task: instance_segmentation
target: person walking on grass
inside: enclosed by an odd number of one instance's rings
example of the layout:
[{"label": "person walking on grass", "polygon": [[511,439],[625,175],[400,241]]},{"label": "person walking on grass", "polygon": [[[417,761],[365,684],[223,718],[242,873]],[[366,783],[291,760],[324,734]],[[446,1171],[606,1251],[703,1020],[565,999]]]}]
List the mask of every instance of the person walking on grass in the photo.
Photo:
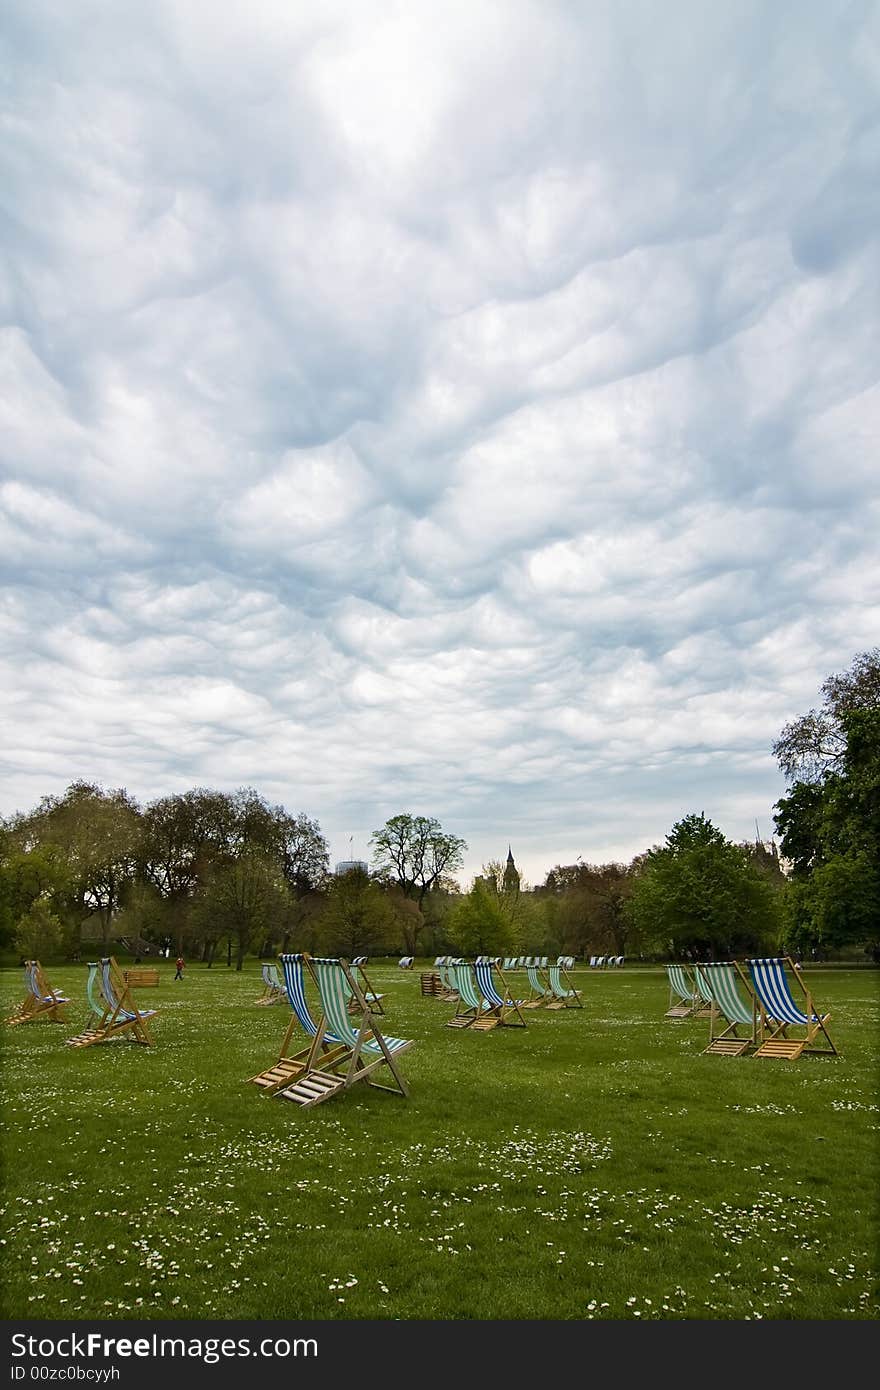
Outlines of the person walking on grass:
[{"label": "person walking on grass", "polygon": [[178,956],[176,963],[176,973],[174,977],[175,980],[183,978],[184,960],[182,956]]}]

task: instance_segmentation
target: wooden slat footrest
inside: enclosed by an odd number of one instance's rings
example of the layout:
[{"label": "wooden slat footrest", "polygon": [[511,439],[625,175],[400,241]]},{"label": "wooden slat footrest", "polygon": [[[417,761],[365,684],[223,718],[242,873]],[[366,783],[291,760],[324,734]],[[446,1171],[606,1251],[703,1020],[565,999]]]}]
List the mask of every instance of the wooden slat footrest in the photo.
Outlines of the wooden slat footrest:
[{"label": "wooden slat footrest", "polygon": [[479,1018],[473,1021],[472,1028],[476,1031],[488,1031],[498,1026],[499,1021],[496,1016],[491,1018]]},{"label": "wooden slat footrest", "polygon": [[755,1053],[754,1057],[778,1057],[790,1060],[795,1060],[799,1058],[805,1047],[805,1040],[772,1039],[767,1041],[760,1046]]},{"label": "wooden slat footrest", "polygon": [[474,1025],[474,1019],[469,1016],[455,1016],[446,1022],[446,1027],[465,1028]]},{"label": "wooden slat footrest", "polygon": [[751,1045],[750,1040],[734,1039],[727,1040],[715,1039],[704,1051],[704,1055],[709,1054],[736,1056],[743,1055]]},{"label": "wooden slat footrest", "polygon": [[343,1089],[345,1084],[344,1078],[320,1072],[312,1072],[305,1075],[291,1085],[277,1093],[277,1097],[292,1101],[302,1107],[308,1107],[319,1103]]}]

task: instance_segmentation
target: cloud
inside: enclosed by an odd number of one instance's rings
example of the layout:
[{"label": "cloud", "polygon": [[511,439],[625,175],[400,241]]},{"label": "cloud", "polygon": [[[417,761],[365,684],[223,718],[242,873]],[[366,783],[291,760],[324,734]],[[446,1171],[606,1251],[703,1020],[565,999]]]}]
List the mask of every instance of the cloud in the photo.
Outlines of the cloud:
[{"label": "cloud", "polygon": [[0,198],[6,253],[0,269],[0,506],[3,813],[26,807],[80,775],[127,787],[142,800],[191,785],[252,786],[308,814],[345,850],[401,809],[433,815],[469,841],[468,874],[511,844],[532,882],[558,861],[630,856],[661,839],[678,816],[702,808],[735,839],[771,829],[771,805],[784,789],[769,749],[782,724],[815,703],[822,679],[876,642],[877,224],[877,10],[869,5],[686,3],[663,15],[650,3],[401,3],[106,5],[13,0],[6,27]]}]

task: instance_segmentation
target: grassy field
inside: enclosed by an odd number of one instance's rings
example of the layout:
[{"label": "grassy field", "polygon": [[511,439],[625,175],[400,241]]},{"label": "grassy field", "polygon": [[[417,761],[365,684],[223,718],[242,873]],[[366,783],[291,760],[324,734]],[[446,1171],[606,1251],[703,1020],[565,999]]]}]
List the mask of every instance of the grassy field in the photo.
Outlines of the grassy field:
[{"label": "grassy field", "polygon": [[[392,961],[371,966],[372,984],[386,991],[387,1031],[416,1040],[400,1063],[412,1089],[408,1101],[362,1087],[306,1112],[244,1083],[274,1059],[288,1016],[287,1004],[259,1009],[260,967],[253,961],[242,974],[190,965],[181,983],[163,962],[161,985],[138,996],[159,1009],[153,1050],[121,1042],[76,1051],[62,1045],[85,1022],[85,965],[52,969],[49,980],[72,997],[68,1027],[39,1022],[3,1031],[3,1314],[6,1318],[747,1319],[872,1319],[878,1316],[878,971],[816,970],[808,975],[818,1006],[832,1010],[831,1032],[842,1055],[789,1062],[700,1056],[709,1032],[706,1020],[666,1021],[667,979],[660,967],[576,973],[586,1006],[579,1012],[530,1011],[527,1029],[475,1034],[443,1027],[455,1006],[419,995],[419,971],[401,972]],[[0,974],[4,1017],[23,992],[20,971]]]}]

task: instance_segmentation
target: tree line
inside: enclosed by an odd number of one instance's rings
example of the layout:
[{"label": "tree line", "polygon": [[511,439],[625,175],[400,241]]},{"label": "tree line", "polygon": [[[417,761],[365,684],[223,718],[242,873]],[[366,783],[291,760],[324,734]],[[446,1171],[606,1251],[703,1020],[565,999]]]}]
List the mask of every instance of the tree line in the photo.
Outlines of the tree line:
[{"label": "tree line", "polygon": [[0,823],[0,946],[24,956],[78,958],[85,937],[107,948],[121,940],[146,954],[165,944],[210,966],[219,958],[240,970],[248,953],[268,955],[290,948],[337,954],[598,954],[699,960],[782,950],[813,958],[844,948],[880,957],[880,650],[858,655],[849,671],[825,680],[822,707],[788,723],[772,748],[789,786],[775,808],[778,843],[732,843],[702,813],[688,812],[675,823],[663,842],[626,863],[555,865],[535,888],[524,885],[508,863],[490,862],[465,893],[456,879],[468,845],[432,817],[401,812],[371,834],[372,863],[331,874],[328,846],[316,819],[270,804],[252,787],[230,793],[200,788],[159,798],[141,808],[124,789],[108,790],[83,780]]}]

